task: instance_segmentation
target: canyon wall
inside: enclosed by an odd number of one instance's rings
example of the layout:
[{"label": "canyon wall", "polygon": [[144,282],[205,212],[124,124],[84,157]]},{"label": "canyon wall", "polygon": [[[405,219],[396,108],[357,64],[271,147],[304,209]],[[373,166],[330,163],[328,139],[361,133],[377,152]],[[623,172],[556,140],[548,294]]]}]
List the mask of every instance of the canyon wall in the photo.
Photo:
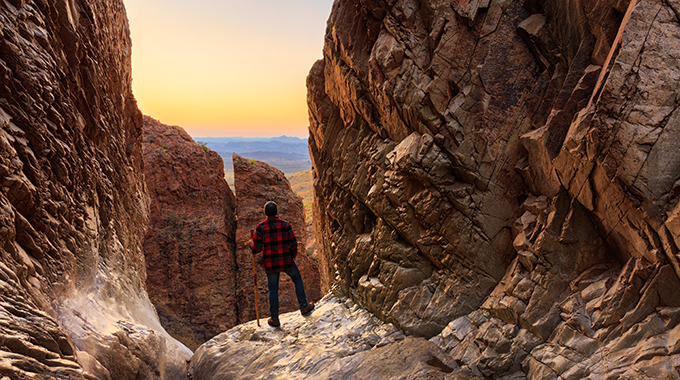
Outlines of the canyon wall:
[{"label": "canyon wall", "polygon": [[575,378],[616,376],[643,378],[675,373],[679,300],[673,291],[678,285],[680,232],[678,198],[680,180],[678,101],[680,5],[656,0],[524,0],[339,0],[334,3],[325,38],[323,59],[313,65],[307,80],[315,196],[314,225],[320,252],[323,290],[337,284],[339,292],[411,335],[430,338],[461,364],[457,375],[486,377]]},{"label": "canyon wall", "polygon": [[[288,181],[283,172],[267,163],[233,154],[235,185],[237,200],[238,226],[236,233],[237,265],[239,269],[237,281],[239,299],[242,301],[239,306],[239,322],[244,323],[256,318],[253,273],[250,245],[252,241],[250,233],[261,222],[267,218],[264,212],[265,202],[272,201],[277,203],[279,217],[290,222],[298,242],[298,254],[295,260],[303,279],[308,303],[321,298],[320,282],[318,264],[315,259],[305,253],[306,239],[306,227],[304,206],[300,197],[293,192]],[[283,273],[280,277],[279,297],[280,313],[298,310],[299,306],[295,294],[293,282]],[[258,306],[260,318],[265,318],[269,316],[267,277],[263,267],[257,263]]]},{"label": "canyon wall", "polygon": [[10,0],[0,7],[0,243],[0,271],[2,336],[0,376],[12,378],[68,378],[93,379],[184,378],[185,361],[192,353],[168,335],[162,327],[144,289],[146,275],[142,243],[148,220],[148,198],[143,181],[141,144],[142,118],[131,91],[131,43],[123,1],[72,0],[58,1]]},{"label": "canyon wall", "polygon": [[224,177],[223,161],[217,153],[198,145],[181,127],[165,125],[145,115],[143,148],[145,178],[150,200],[150,223],[143,245],[147,266],[147,290],[164,327],[175,337],[192,349],[238,323],[238,308],[240,303],[236,294],[236,261],[235,257],[236,199]]}]

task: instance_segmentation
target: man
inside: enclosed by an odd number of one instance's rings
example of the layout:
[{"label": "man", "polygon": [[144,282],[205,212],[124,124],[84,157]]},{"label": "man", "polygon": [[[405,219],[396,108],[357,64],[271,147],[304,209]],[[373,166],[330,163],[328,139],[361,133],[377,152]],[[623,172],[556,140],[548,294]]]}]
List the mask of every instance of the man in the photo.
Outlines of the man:
[{"label": "man", "polygon": [[314,304],[307,302],[302,278],[294,260],[297,254],[297,241],[290,223],[277,217],[278,213],[276,202],[269,201],[265,204],[264,211],[267,219],[257,225],[251,246],[252,254],[262,252],[261,263],[264,267],[267,275],[269,294],[270,316],[268,324],[274,327],[280,326],[278,293],[279,281],[279,276],[282,271],[286,273],[294,283],[296,295],[302,316],[308,315],[314,308]]}]

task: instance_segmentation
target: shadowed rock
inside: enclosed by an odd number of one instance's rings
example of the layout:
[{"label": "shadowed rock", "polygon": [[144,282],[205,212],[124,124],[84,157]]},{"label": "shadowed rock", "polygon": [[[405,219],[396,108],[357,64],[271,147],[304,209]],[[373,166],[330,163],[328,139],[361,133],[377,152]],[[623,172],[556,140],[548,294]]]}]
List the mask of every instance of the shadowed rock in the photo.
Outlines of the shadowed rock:
[{"label": "shadowed rock", "polygon": [[21,1],[5,1],[0,8],[0,296],[0,315],[2,335],[0,377],[15,379],[36,378],[80,379],[180,379],[185,377],[185,360],[192,353],[168,335],[162,327],[144,289],[146,275],[142,244],[148,221],[148,199],[143,179],[141,142],[142,118],[131,91],[131,43],[123,1]]},{"label": "shadowed rock", "polygon": [[315,232],[319,245],[323,289],[336,285],[341,293],[410,334],[430,337],[461,365],[454,376],[505,378],[677,377],[675,337],[679,301],[668,291],[678,285],[680,236],[678,106],[679,48],[676,37],[680,32],[677,5],[657,1],[374,1],[336,0],[328,22],[323,59],[314,64],[307,79],[310,120],[310,144],[315,176]]},{"label": "shadowed rock", "polygon": [[168,331],[192,349],[223,331],[237,325],[239,302],[236,293],[236,265],[234,239],[236,224],[236,199],[224,178],[222,159],[218,154],[195,143],[187,133],[179,127],[165,125],[149,117],[145,117],[144,140],[145,179],[150,197],[150,223],[144,242],[144,250],[147,266],[147,291],[158,311],[161,321]]}]

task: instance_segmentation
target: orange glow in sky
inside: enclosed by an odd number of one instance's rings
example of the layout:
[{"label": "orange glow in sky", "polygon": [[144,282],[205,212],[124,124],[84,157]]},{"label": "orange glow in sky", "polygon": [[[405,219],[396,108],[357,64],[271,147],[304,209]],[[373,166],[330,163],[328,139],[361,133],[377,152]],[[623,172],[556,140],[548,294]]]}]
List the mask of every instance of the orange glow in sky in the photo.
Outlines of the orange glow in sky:
[{"label": "orange glow in sky", "polygon": [[322,57],[323,36],[333,0],[124,0],[129,18],[133,44],[132,60],[133,70],[133,92],[143,113],[168,124],[181,126],[194,137],[221,136],[256,136],[261,137],[287,135],[306,137],[308,124],[305,79],[313,63]]}]

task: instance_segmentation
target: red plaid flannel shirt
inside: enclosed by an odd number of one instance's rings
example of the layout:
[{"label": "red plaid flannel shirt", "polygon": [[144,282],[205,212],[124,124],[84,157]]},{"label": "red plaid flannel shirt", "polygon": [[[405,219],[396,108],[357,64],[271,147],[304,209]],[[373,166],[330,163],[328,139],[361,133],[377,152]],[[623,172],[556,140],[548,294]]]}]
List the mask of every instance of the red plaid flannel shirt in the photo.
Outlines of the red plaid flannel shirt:
[{"label": "red plaid flannel shirt", "polygon": [[290,223],[282,219],[275,217],[269,217],[257,225],[253,238],[251,249],[253,254],[263,252],[261,262],[267,273],[278,273],[292,264],[297,254],[297,241]]}]

